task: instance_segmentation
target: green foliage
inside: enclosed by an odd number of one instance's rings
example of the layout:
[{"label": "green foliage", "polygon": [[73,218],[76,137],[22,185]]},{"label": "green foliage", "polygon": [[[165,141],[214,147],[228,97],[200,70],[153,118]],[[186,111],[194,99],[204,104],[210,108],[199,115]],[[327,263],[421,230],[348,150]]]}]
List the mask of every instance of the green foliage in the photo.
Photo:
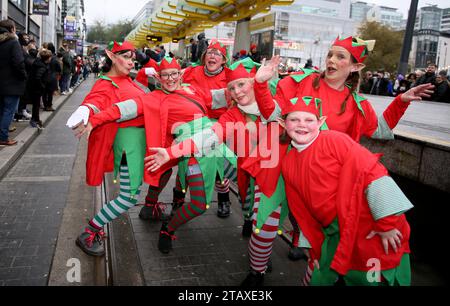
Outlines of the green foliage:
[{"label": "green foliage", "polygon": [[131,32],[133,28],[132,22],[128,20],[122,20],[115,23],[106,25],[104,22],[96,20],[88,29],[87,42],[94,43],[106,44],[113,40],[119,41],[123,41],[127,34]]},{"label": "green foliage", "polygon": [[369,55],[365,62],[367,70],[376,70],[384,68],[388,72],[395,72],[398,70],[398,66],[400,59],[401,50],[403,43],[404,31],[395,31],[388,27],[376,22],[364,22],[358,30],[358,35],[361,39],[368,40],[376,40],[374,50]]}]

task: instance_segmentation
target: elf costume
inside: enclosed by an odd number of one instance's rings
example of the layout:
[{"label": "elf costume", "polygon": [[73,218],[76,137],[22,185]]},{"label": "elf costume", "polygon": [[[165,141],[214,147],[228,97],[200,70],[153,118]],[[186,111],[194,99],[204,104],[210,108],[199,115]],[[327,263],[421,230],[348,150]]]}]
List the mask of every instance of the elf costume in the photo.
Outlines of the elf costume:
[{"label": "elf costume", "polygon": [[[339,278],[349,285],[410,285],[409,244],[410,227],[403,213],[413,206],[389,175],[383,165],[378,162],[379,155],[373,154],[343,133],[335,131],[323,131],[309,143],[300,145],[292,141],[282,162],[282,171],[286,186],[286,192],[290,209],[297,221],[305,237],[305,243],[310,245],[310,259],[308,267],[307,282],[313,285],[334,285]],[[307,112],[320,116],[321,99],[309,97],[291,101],[283,110],[283,115],[298,111]],[[389,244],[389,253],[385,253],[380,237],[366,238],[371,231],[385,232],[396,229],[402,234],[401,245],[395,253]],[[313,264],[314,259],[319,261],[319,270]]]},{"label": "elf costume", "polygon": [[[206,91],[210,91],[212,96],[219,104],[220,100],[224,107],[214,110],[209,113],[209,117],[212,119],[217,119],[226,111],[229,106],[224,93],[227,83],[225,70],[227,69],[222,65],[217,71],[209,71],[205,63],[204,65],[187,67],[184,71],[183,76],[183,82]],[[222,182],[218,181],[217,180],[215,188],[218,193],[218,216],[225,218],[229,216],[231,203],[229,199],[229,189],[230,179],[235,180],[235,169],[231,168],[227,162],[224,167],[230,170]],[[213,40],[209,45],[206,51],[211,50],[218,50],[225,60],[227,59],[227,54],[226,47],[219,42]]]},{"label": "elf costume", "polygon": [[[116,218],[122,213],[135,205],[137,200],[135,196],[139,194],[139,188],[142,183],[145,151],[145,141],[144,118],[141,116],[126,122],[111,122],[93,129],[89,137],[86,167],[86,180],[88,185],[97,186],[101,184],[105,173],[114,170],[114,178],[120,173],[120,193],[117,198],[104,205],[98,214],[89,221],[89,225],[77,240],[77,244],[87,253],[94,256],[100,256],[104,254],[104,249],[99,239],[102,235],[102,227]],[[96,82],[91,91],[82,102],[81,107],[88,107],[91,118],[112,106],[114,102],[133,98],[147,92],[139,86],[128,76],[107,76],[102,74]],[[122,43],[111,42],[108,48],[111,52],[116,54],[121,52],[130,51],[134,52],[134,46],[126,41]]]}]

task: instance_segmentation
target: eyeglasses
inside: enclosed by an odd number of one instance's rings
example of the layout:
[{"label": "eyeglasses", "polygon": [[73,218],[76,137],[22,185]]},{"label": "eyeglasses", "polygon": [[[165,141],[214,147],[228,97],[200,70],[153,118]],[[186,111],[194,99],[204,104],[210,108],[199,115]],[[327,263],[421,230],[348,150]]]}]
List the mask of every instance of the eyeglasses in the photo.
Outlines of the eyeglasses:
[{"label": "eyeglasses", "polygon": [[177,72],[173,72],[169,74],[160,74],[161,79],[166,80],[168,80],[170,78],[175,79],[179,77],[180,73],[179,71],[175,71]]},{"label": "eyeglasses", "polygon": [[221,55],[223,54],[218,51],[214,50],[210,50],[206,52],[206,55],[213,56],[223,56]]}]

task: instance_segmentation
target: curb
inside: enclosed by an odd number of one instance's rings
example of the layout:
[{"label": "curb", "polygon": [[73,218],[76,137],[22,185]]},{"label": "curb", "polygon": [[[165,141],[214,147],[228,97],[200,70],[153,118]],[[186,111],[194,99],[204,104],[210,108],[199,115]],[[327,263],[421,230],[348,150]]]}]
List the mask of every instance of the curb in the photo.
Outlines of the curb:
[{"label": "curb", "polygon": [[[6,146],[2,149],[0,159],[0,180],[4,177],[10,169],[28,148],[31,144],[39,135],[41,131],[28,125],[25,129],[18,134],[15,138],[18,142],[17,145],[11,146]],[[64,96],[60,96],[54,100],[53,105],[56,111],[50,112],[40,112],[40,118],[44,125],[44,126],[49,123],[59,110],[71,96],[75,92],[79,85],[74,88],[73,92],[69,94]]]}]

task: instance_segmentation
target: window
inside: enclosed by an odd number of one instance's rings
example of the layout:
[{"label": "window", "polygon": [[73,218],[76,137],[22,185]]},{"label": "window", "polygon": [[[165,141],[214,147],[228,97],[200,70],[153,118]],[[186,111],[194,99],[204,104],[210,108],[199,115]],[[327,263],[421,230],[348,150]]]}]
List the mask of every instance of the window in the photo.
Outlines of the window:
[{"label": "window", "polygon": [[18,7],[22,9],[22,10],[26,10],[26,0],[10,0],[9,2],[13,3],[14,4]]}]

